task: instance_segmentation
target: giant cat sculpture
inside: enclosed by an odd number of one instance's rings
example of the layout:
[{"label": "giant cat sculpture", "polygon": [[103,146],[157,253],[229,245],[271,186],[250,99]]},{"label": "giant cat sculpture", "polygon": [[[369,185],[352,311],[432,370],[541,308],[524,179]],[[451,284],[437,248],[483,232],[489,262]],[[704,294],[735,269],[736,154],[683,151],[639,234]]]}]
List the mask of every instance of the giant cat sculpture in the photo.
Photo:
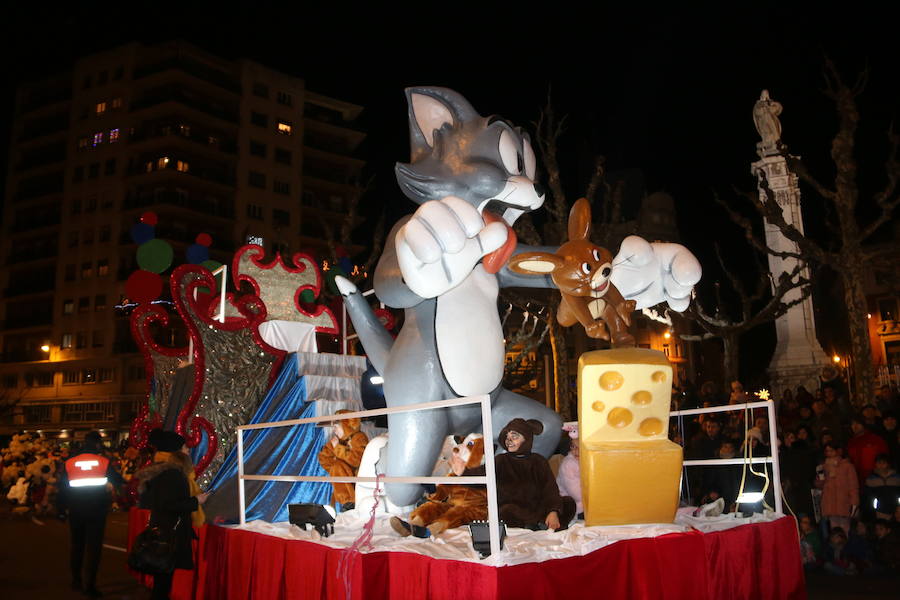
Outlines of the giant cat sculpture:
[{"label": "giant cat sculpture", "polygon": [[[549,277],[514,274],[504,265],[512,253],[556,249],[519,246],[511,227],[518,217],[543,205],[544,193],[535,180],[536,160],[527,133],[498,117],[481,117],[462,96],[444,87],[407,88],[411,150],[411,162],[395,166],[400,188],[420,207],[393,227],[374,274],[375,295],[388,306],[405,309],[405,322],[396,340],[385,330],[355,286],[345,278],[336,278],[349,314],[369,359],[383,377],[385,398],[389,408],[484,393],[491,396],[495,440],[500,428],[514,418],[541,420],[544,433],[535,437],[533,450],[549,457],[559,441],[561,420],[554,411],[530,399],[502,388],[505,343],[497,306],[498,287],[554,287]],[[692,287],[700,279],[700,266],[690,252],[676,244],[654,245],[632,236],[614,261],[614,281],[624,297],[637,300],[637,309],[666,301],[677,311],[687,307]],[[480,430],[480,406],[467,406],[388,415],[389,437],[385,465],[378,465],[390,476],[429,476],[447,434],[463,435]],[[420,485],[393,483],[385,490],[396,505],[410,505],[422,494]]]}]

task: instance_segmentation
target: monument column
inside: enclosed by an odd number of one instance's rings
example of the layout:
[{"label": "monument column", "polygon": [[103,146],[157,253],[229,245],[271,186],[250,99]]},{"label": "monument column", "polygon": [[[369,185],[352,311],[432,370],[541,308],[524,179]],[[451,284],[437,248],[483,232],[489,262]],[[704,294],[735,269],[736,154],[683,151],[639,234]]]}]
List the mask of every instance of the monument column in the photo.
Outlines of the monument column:
[{"label": "monument column", "polygon": [[[830,361],[818,342],[811,296],[801,301],[776,320],[777,344],[768,371],[773,392],[778,398],[785,388],[803,385],[812,392],[819,384],[819,376],[823,367]],[[762,176],[784,212],[784,220],[802,233],[803,225],[797,176],[789,171],[787,163],[787,147],[781,142],[781,128],[778,117],[783,107],[770,98],[767,89],[763,91],[753,110],[754,123],[762,139],[757,145],[758,160],[751,165],[751,171],[758,181],[762,181]],[[797,245],[783,236],[778,227],[764,220],[766,243],[772,250],[797,253]],[[775,280],[784,272],[792,272],[800,262],[795,258],[782,258],[768,254],[769,269]],[[801,297],[801,288],[795,288],[784,296],[783,301],[788,303]],[[809,279],[809,269],[804,264],[798,276]],[[767,193],[759,183],[759,195]]]}]

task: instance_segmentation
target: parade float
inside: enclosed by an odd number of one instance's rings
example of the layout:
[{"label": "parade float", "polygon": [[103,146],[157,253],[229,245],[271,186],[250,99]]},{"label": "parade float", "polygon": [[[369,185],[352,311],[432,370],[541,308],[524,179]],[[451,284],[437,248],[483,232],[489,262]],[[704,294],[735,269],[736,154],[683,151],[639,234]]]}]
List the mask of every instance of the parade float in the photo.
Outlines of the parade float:
[{"label": "parade float", "polygon": [[[512,227],[520,215],[540,209],[545,195],[536,179],[537,163],[526,132],[501,118],[480,116],[462,95],[444,88],[408,88],[411,160],[395,167],[400,190],[418,206],[392,228],[373,276],[375,297],[393,310],[404,310],[403,325],[395,335],[384,327],[384,318],[348,278],[334,279],[373,370],[383,378],[384,409],[364,411],[359,385],[367,366],[363,357],[318,353],[309,341],[315,331],[341,334],[334,312],[322,307],[313,311],[299,299],[306,289],[316,298],[323,282],[317,264],[302,254],[265,261],[261,247],[247,246],[236,252],[230,274],[236,287],[246,281],[251,291],[241,297],[223,292],[225,280],[200,263],[177,267],[170,278],[172,300],[190,335],[190,346],[177,351],[155,344],[148,326],[171,317],[151,301],[159,292],[155,277],[141,274],[132,286],[142,301],[130,318],[151,375],[148,403],[133,427],[134,443],[144,445],[149,428],[165,424],[185,436],[193,450],[199,479],[212,494],[207,510],[213,519],[198,532],[196,570],[176,573],[173,598],[529,598],[598,596],[620,598],[791,598],[805,595],[795,522],[779,512],[707,516],[678,508],[683,449],[667,439],[672,369],[664,354],[636,347],[628,330],[633,311],[664,304],[674,312],[686,309],[701,272],[697,259],[683,246],[627,237],[616,253],[590,243],[590,207],[581,200],[571,208],[567,242],[557,249],[519,245]],[[390,517],[410,514],[427,483],[454,484],[441,466],[449,437],[483,433],[486,451],[504,425],[517,417],[538,423],[533,451],[548,457],[557,447],[564,423],[552,409],[503,387],[504,345],[497,300],[500,287],[551,288],[560,291],[559,325],[583,327],[589,337],[608,340],[613,348],[584,353],[578,368],[578,421],[585,516],[559,531],[508,528],[501,548],[493,453],[484,451],[485,475],[454,480],[487,486],[489,545],[477,545],[474,528],[449,528],[430,538],[398,537],[389,526]],[[387,433],[372,428],[357,479],[356,508],[339,513],[328,529],[309,529],[290,524],[288,506],[326,504],[332,488],[315,457],[328,441],[334,420],[364,417],[387,414]],[[130,539],[146,525],[146,512],[132,511]]]}]

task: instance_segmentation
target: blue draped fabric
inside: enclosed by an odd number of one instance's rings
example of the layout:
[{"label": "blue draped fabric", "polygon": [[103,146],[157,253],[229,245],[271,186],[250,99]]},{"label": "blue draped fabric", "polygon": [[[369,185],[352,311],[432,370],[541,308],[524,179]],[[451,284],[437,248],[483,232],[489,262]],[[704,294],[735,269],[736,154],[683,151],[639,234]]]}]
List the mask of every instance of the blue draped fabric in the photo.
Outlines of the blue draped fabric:
[{"label": "blue draped fabric", "polygon": [[[322,429],[312,424],[298,426],[253,430],[244,433],[244,474],[324,476],[328,474],[318,464],[317,456],[325,442]],[[246,517],[248,521],[258,519],[273,522],[288,520],[287,505],[291,503],[328,503],[332,493],[332,484],[313,482],[281,482],[245,481]],[[251,420],[250,424],[311,417],[315,415],[315,404],[306,402],[306,384],[297,372],[297,360],[293,354],[285,358],[281,371]],[[208,488],[212,492],[204,508],[210,521],[238,522],[239,518],[236,446],[228,455]]]}]

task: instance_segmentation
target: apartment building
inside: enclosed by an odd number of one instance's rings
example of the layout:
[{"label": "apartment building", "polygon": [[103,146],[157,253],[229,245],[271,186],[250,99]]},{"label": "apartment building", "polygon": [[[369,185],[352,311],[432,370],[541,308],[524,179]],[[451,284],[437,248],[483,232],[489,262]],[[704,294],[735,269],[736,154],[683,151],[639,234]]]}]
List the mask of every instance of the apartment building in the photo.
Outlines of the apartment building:
[{"label": "apartment building", "polygon": [[[22,429],[75,437],[92,427],[119,434],[127,429],[146,393],[143,360],[132,343],[123,283],[136,267],[130,229],[147,210],[158,214],[157,236],[173,244],[176,264],[185,262],[184,251],[202,231],[212,236],[211,257],[225,263],[236,248],[248,242],[285,254],[301,250],[324,257],[326,229],[344,220],[365,163],[354,156],[365,136],[353,126],[363,107],[308,91],[303,80],[248,60],[224,60],[182,41],[153,45],[134,43],[82,58],[68,73],[23,85],[17,90],[0,244],[0,435]],[[185,342],[174,329],[161,333],[162,341],[176,346]]]}]

